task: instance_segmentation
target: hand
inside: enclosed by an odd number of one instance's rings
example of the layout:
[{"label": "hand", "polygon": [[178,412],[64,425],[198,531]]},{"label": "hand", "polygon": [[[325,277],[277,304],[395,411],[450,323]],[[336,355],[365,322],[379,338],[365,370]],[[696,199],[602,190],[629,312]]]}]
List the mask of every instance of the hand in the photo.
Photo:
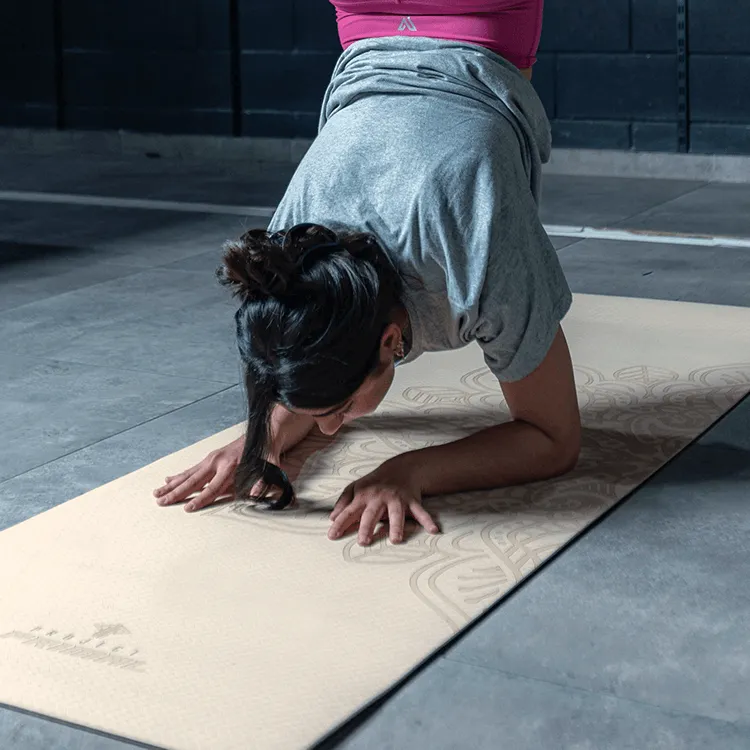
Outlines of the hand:
[{"label": "hand", "polygon": [[189,497],[196,492],[200,493],[186,504],[185,511],[193,512],[211,504],[221,497],[232,495],[236,469],[240,462],[244,447],[244,437],[224,447],[212,452],[201,462],[178,475],[167,477],[163,486],[153,492],[159,505],[166,506],[185,501]]},{"label": "hand", "polygon": [[392,543],[397,544],[403,540],[405,520],[407,512],[431,534],[439,533],[439,527],[422,505],[422,490],[415,472],[404,457],[397,457],[386,462],[373,472],[349,485],[344,491],[335,505],[330,517],[332,524],[328,535],[330,539],[337,539],[355,524],[359,523],[358,543],[363,546],[370,545],[376,527],[379,522],[387,519],[389,526],[389,538]]}]

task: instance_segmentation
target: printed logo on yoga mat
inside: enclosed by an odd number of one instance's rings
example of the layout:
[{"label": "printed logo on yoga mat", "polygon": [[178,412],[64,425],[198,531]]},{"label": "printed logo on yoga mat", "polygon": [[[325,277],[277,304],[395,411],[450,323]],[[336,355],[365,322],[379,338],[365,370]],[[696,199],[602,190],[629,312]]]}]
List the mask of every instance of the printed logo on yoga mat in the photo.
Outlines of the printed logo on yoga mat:
[{"label": "printed logo on yoga mat", "polygon": [[138,648],[133,645],[130,630],[120,623],[95,623],[89,632],[80,637],[76,632],[62,631],[37,625],[27,630],[14,630],[0,635],[0,639],[14,641],[21,645],[125,670],[144,673],[146,664]]}]

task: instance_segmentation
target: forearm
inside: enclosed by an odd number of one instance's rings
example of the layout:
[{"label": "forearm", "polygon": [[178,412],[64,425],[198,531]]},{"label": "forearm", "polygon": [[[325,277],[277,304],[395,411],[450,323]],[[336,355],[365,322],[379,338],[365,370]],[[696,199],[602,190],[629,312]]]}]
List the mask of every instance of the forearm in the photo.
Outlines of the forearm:
[{"label": "forearm", "polygon": [[394,460],[406,462],[409,470],[417,472],[424,496],[436,495],[467,491],[488,489],[537,481],[560,475],[573,468],[578,458],[579,437],[576,433],[555,439],[533,424],[522,421],[513,421],[485,429],[460,440],[403,454]]}]

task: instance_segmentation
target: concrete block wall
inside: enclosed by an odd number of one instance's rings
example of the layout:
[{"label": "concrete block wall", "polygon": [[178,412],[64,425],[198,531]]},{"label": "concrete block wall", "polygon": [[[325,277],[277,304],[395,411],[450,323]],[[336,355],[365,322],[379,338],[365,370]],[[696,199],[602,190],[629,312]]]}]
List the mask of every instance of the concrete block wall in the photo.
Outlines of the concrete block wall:
[{"label": "concrete block wall", "polygon": [[691,143],[693,150],[699,153],[750,154],[750,3],[744,0],[720,4],[707,0],[690,0],[690,71]]},{"label": "concrete block wall", "polygon": [[572,4],[567,0],[546,0],[543,32],[535,81],[552,123],[555,145],[567,148],[596,148],[677,151],[677,93],[676,0],[586,0]]},{"label": "concrete block wall", "polygon": [[[333,7],[325,0],[14,0],[0,3],[0,125],[290,138],[315,136],[321,98],[340,52]],[[544,28],[534,83],[552,121],[555,144],[560,147],[672,152],[678,150],[677,0],[546,0]],[[688,0],[688,100],[690,150],[697,153],[749,154],[750,145],[750,2],[724,3],[720,8],[711,0]]]},{"label": "concrete block wall", "polygon": [[25,0],[21,2],[0,2],[0,125],[13,126],[54,127],[57,122],[57,65],[55,45],[54,0]]}]

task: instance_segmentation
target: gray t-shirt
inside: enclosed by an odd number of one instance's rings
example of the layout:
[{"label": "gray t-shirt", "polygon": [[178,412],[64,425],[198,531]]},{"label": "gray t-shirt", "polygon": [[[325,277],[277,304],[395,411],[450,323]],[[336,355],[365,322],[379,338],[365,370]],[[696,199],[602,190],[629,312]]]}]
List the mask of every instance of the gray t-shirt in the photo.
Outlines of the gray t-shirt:
[{"label": "gray t-shirt", "polygon": [[550,147],[549,123],[533,87],[511,65],[492,52],[476,45],[422,38],[390,37],[354,43],[339,59],[323,103],[319,133],[293,177],[268,230],[284,230],[299,222],[314,222],[339,230],[372,232],[397,266],[422,283],[409,287],[404,301],[411,318],[413,342],[406,363],[424,352],[455,349],[477,340],[488,366],[501,382],[522,379],[542,362],[572,299],[558,259],[537,215],[542,163],[548,159]]}]

